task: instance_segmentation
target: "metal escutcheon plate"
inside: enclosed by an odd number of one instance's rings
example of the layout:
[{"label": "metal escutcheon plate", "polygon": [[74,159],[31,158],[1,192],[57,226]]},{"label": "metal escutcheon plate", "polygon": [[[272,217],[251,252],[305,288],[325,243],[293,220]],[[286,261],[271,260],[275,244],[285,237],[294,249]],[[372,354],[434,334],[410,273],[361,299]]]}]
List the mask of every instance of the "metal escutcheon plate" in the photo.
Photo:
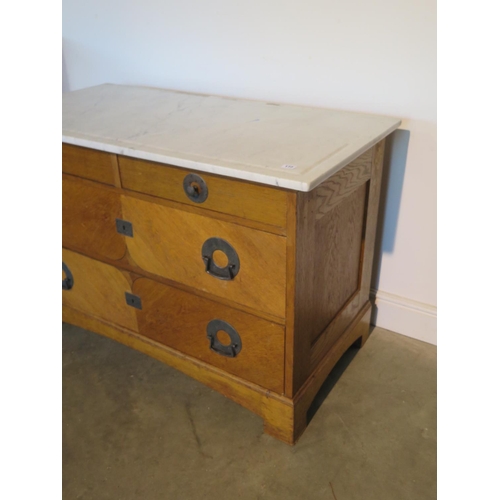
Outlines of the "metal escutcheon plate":
[{"label": "metal escutcheon plate", "polygon": [[[237,331],[228,323],[219,319],[214,319],[207,324],[207,337],[210,341],[210,349],[219,354],[228,357],[236,357],[242,348],[241,338]],[[220,342],[217,337],[218,331],[225,331],[229,336],[231,341],[229,345],[225,345]]]},{"label": "metal escutcheon plate", "polygon": [[73,287],[74,283],[73,275],[72,274],[67,265],[63,262],[62,263],[62,269],[65,273],[66,274],[66,278],[62,280],[62,289],[65,290],[69,290]]},{"label": "metal escutcheon plate", "polygon": [[183,187],[187,197],[192,201],[196,203],[203,203],[207,199],[208,195],[208,188],[206,183],[202,177],[196,174],[191,173],[185,176],[183,183]]},{"label": "metal escutcheon plate", "polygon": [[[206,239],[202,247],[202,258],[205,263],[206,272],[216,278],[223,280],[232,280],[238,273],[240,269],[240,261],[236,250],[226,241],[217,237]],[[224,268],[220,267],[214,262],[213,257],[214,252],[218,250],[222,252],[227,256],[228,263]]]}]

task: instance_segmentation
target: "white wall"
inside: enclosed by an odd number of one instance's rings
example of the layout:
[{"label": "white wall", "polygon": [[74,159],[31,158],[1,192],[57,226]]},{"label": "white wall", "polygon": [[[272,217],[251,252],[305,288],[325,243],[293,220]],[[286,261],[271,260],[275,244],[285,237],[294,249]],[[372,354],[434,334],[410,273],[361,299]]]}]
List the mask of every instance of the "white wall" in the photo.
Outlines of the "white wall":
[{"label": "white wall", "polygon": [[380,326],[431,342],[436,341],[436,0],[311,0],[305,1],[281,0],[146,0],[63,0],[63,90],[73,90],[106,82],[145,85],[198,92],[385,114],[403,118],[402,129],[409,131],[409,148],[405,149],[408,133],[400,132],[393,138],[383,213],[385,222],[380,231],[380,251],[377,257],[379,273],[374,280],[378,310],[374,318]]}]

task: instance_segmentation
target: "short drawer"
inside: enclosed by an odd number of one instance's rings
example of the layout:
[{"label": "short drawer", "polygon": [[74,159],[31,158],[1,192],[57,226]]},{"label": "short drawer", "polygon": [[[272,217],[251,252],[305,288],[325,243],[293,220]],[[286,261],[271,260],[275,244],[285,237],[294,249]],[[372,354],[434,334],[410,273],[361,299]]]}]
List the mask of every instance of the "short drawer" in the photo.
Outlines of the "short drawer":
[{"label": "short drawer", "polygon": [[121,217],[121,201],[119,192],[96,183],[86,181],[70,176],[63,176],[62,187],[62,234],[63,246],[71,247],[86,253],[91,252],[115,260],[123,258],[126,252],[125,237],[116,231],[116,219]]},{"label": "short drawer", "polygon": [[122,184],[123,188],[207,209],[232,215],[285,229],[286,223],[286,210],[287,196],[285,191],[278,189],[208,174],[164,165],[157,163],[118,156]]},{"label": "short drawer", "polygon": [[104,152],[63,143],[62,146],[62,171],[65,173],[107,184],[112,185],[118,185],[119,174],[116,155]]},{"label": "short drawer", "polygon": [[63,270],[62,275],[63,286],[62,295],[62,304],[87,314],[100,318],[134,331],[138,331],[136,309],[128,305],[126,299],[126,293],[131,293],[131,282],[128,274],[117,269],[112,266],[81,255],[63,248],[62,253]]},{"label": "short drawer", "polygon": [[273,234],[154,203],[123,195],[122,200],[123,219],[131,223],[133,236],[125,239],[130,256],[136,265],[149,272],[184,284],[282,318],[285,316],[286,252],[286,238]]},{"label": "short drawer", "polygon": [[133,293],[140,298],[142,309],[136,311],[140,334],[221,369],[225,371],[278,393],[283,393],[284,359],[284,327],[220,304],[145,278],[138,278],[133,285]]}]

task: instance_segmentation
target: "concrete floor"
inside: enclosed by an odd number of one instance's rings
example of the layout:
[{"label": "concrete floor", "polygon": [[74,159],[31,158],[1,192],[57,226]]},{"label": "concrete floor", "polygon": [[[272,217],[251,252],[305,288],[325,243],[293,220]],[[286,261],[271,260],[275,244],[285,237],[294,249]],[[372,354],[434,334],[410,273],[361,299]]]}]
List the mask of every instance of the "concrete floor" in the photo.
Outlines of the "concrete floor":
[{"label": "concrete floor", "polygon": [[201,384],[149,357],[101,336],[63,324],[63,498],[83,500],[213,500],[299,499],[304,500],[423,500],[436,498],[436,347],[376,328],[364,348],[349,350],[330,374],[311,411],[311,423],[295,447],[290,447],[263,434],[261,419]]}]

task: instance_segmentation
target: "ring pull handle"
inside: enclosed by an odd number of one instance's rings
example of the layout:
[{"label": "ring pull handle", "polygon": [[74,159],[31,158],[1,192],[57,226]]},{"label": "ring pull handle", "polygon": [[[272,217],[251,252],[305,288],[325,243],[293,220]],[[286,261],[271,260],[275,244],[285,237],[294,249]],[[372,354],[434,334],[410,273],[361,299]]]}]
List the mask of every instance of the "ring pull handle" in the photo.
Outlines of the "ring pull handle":
[{"label": "ring pull handle", "polygon": [[[214,319],[207,324],[207,337],[210,341],[210,349],[220,355],[233,358],[236,357],[242,348],[242,343],[241,338],[237,331],[228,323],[219,319]],[[219,331],[223,331],[229,335],[230,339],[230,344],[228,345],[223,344],[218,340],[217,334]]]},{"label": "ring pull handle", "polygon": [[196,174],[191,173],[185,176],[183,183],[183,187],[186,194],[188,198],[192,201],[196,203],[203,203],[207,199],[208,195],[208,188],[206,183],[202,177]]},{"label": "ring pull handle", "polygon": [[65,290],[69,290],[73,287],[74,283],[73,275],[72,274],[67,265],[63,262],[62,263],[62,269],[65,273],[66,274],[66,278],[62,280],[62,289]]},{"label": "ring pull handle", "polygon": [[[226,280],[233,280],[238,273],[240,268],[240,263],[238,255],[234,248],[226,241],[220,238],[214,237],[206,240],[202,247],[202,258],[205,263],[205,268],[206,272],[217,279]],[[213,259],[213,255],[215,251],[220,251],[225,254],[228,262],[225,267],[219,267]]]}]

